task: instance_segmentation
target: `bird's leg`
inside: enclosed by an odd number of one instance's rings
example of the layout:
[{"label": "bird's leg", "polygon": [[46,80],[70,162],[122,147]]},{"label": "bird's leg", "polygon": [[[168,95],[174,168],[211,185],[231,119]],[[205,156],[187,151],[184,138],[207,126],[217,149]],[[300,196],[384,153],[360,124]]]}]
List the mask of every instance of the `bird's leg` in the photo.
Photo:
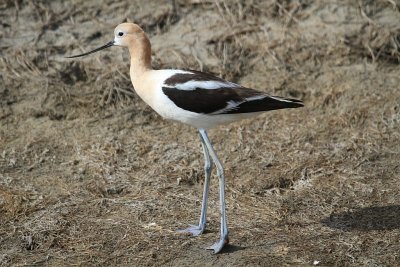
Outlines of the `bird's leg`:
[{"label": "bird's leg", "polygon": [[199,132],[203,139],[209,153],[216,166],[217,170],[217,174],[219,178],[219,185],[220,207],[221,219],[220,238],[217,242],[208,248],[206,248],[212,250],[216,253],[220,252],[223,247],[229,242],[228,233],[227,218],[226,220],[225,202],[224,191],[225,185],[223,168],[216,154],[208,137],[207,133],[204,129],[200,129]]},{"label": "bird's leg", "polygon": [[200,216],[199,225],[192,225],[189,227],[185,229],[181,230],[178,231],[180,232],[185,232],[190,233],[194,236],[198,236],[198,235],[202,234],[205,229],[206,225],[206,219],[207,205],[209,189],[211,173],[212,171],[212,162],[206,145],[202,135],[200,133],[200,137],[202,145],[204,155],[205,163],[204,167],[205,173],[205,179],[204,186],[202,203],[201,208],[201,212]]}]

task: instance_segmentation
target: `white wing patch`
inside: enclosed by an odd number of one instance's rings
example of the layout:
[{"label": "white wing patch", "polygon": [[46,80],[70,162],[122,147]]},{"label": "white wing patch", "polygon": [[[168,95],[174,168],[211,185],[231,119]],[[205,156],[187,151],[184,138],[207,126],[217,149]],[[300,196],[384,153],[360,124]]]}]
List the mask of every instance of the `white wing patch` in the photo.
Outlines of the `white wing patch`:
[{"label": "white wing patch", "polygon": [[[181,83],[177,83],[172,85],[166,84],[164,81],[163,85],[164,87],[175,88],[179,90],[191,91],[197,89],[212,89],[227,88],[231,88],[240,87],[240,86],[234,83],[226,81],[215,80],[211,79],[198,80],[194,79],[190,80],[190,79],[186,81]],[[163,77],[165,81],[173,76],[178,76],[178,78],[181,73],[183,75],[192,74],[195,76],[196,74],[189,71],[172,70],[166,74],[169,76]]]},{"label": "white wing patch", "polygon": [[222,109],[216,111],[212,113],[211,114],[211,115],[215,115],[222,114],[235,109],[240,105],[246,102],[248,102],[265,98],[266,97],[268,97],[268,95],[256,95],[258,96],[249,97],[241,101],[235,102],[237,101],[228,101],[226,107]]},{"label": "white wing patch", "polygon": [[283,98],[274,96],[269,96],[270,98],[283,102],[293,103],[294,102],[288,99]]},{"label": "white wing patch", "polygon": [[175,88],[179,90],[194,90],[198,88],[203,89],[209,89],[228,88],[237,87],[239,86],[233,83],[229,82],[211,81],[213,80],[205,81],[192,81],[194,80],[179,84],[175,84]]}]

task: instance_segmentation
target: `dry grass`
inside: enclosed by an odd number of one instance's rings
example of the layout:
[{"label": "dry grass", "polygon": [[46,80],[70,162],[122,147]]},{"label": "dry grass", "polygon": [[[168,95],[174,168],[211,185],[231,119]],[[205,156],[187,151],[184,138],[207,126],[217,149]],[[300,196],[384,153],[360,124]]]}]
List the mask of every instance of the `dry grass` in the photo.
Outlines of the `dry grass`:
[{"label": "dry grass", "polygon": [[372,24],[365,24],[365,27],[362,28],[361,34],[359,34],[347,37],[346,42],[351,48],[355,55],[360,55],[364,57],[368,57],[374,62],[381,60],[392,62],[397,65],[400,61],[400,28],[396,29],[390,29],[384,26],[379,26]]},{"label": "dry grass", "polygon": [[[317,262],[322,266],[396,266],[399,262],[400,226],[398,193],[400,189],[400,155],[399,28],[399,3],[390,0],[368,1],[185,1],[107,1],[100,7],[97,1],[3,1],[0,5],[0,14],[4,19],[0,25],[0,222],[0,266],[44,265],[167,266],[309,266]],[[178,234],[174,230],[196,222],[200,206],[203,175],[201,148],[194,130],[186,126],[164,121],[142,102],[132,90],[129,78],[127,53],[113,48],[78,61],[65,60],[64,56],[87,50],[109,41],[114,25],[128,18],[141,24],[150,35],[154,49],[154,67],[180,67],[206,70],[239,83],[278,95],[297,97],[305,100],[306,108],[290,111],[279,111],[211,131],[210,135],[224,164],[227,178],[227,203],[232,243],[224,254],[213,256],[202,249],[217,238],[219,220],[216,178],[212,180],[208,232],[197,239]]]}]

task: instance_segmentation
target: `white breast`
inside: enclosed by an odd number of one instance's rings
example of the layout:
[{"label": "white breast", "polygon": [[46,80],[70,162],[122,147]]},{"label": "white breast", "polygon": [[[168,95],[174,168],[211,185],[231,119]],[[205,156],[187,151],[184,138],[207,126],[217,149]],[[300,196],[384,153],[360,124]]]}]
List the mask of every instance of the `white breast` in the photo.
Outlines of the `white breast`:
[{"label": "white breast", "polygon": [[148,72],[147,72],[139,77],[134,77],[131,75],[134,88],[138,95],[150,106],[160,115],[165,118],[180,121],[186,123],[190,122],[197,114],[195,113],[186,111],[176,106],[168,97],[163,94],[162,88],[165,80],[177,73],[187,73],[186,71],[178,70],[153,70]]}]

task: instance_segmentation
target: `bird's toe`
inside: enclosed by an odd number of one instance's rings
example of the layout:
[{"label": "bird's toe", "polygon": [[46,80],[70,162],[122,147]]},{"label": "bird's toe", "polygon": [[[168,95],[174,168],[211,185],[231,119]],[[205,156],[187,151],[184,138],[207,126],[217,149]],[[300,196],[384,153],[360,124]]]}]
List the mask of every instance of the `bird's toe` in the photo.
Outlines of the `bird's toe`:
[{"label": "bird's toe", "polygon": [[204,227],[201,227],[197,225],[190,225],[189,227],[184,229],[178,230],[179,233],[188,233],[192,235],[193,236],[198,236],[202,234],[204,230]]}]

